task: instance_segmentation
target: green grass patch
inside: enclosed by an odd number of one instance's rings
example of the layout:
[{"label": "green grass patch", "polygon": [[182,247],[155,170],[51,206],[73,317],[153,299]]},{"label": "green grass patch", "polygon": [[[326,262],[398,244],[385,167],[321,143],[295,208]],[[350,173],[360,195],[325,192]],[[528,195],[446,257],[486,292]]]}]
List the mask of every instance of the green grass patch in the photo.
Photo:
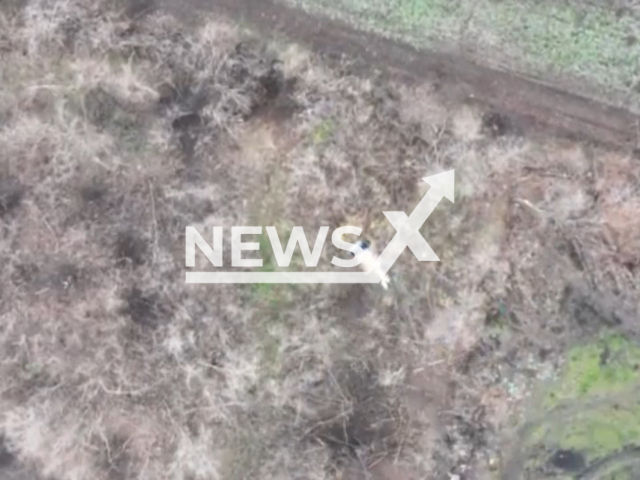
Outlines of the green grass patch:
[{"label": "green grass patch", "polygon": [[312,140],[314,145],[318,146],[324,144],[331,139],[334,133],[335,129],[335,123],[329,119],[325,119],[318,124],[312,131]]},{"label": "green grass patch", "polygon": [[617,409],[612,406],[596,410],[587,410],[573,417],[566,427],[561,429],[557,441],[562,448],[581,452],[590,458],[599,458],[613,452],[619,451],[631,444],[640,445],[640,404],[632,407],[619,406]]},{"label": "green grass patch", "polygon": [[[557,379],[547,391],[542,403],[534,406],[529,414],[536,417],[520,436],[522,443],[516,449],[516,455],[524,455],[528,469],[534,471],[547,465],[552,452],[559,450],[578,452],[590,463],[609,457],[631,447],[640,446],[640,368],[640,345],[619,334],[607,334],[594,341],[571,349]],[[611,460],[611,476],[597,477],[607,479],[624,478],[628,467],[623,460]]]},{"label": "green grass patch", "polygon": [[[279,310],[285,302],[285,297],[287,285],[273,284],[251,284],[253,295],[257,301],[263,304],[271,310]],[[262,254],[263,266],[258,270],[262,272],[275,272],[277,268],[276,262],[273,253],[272,247],[266,232],[259,236],[260,253]]]},{"label": "green grass patch", "polygon": [[569,352],[567,363],[562,371],[560,379],[556,387],[552,388],[547,399],[549,405],[554,405],[564,400],[584,397],[588,395],[617,393],[626,389],[640,381],[640,345],[634,343],[620,335],[609,335],[596,342],[582,346],[576,347]]}]

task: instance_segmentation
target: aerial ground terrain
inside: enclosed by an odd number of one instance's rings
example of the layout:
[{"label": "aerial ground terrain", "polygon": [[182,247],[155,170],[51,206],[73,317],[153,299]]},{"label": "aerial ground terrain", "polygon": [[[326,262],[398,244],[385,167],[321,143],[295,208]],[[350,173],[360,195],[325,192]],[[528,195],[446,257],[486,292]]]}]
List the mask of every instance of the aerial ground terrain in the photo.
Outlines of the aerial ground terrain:
[{"label": "aerial ground terrain", "polygon": [[[396,0],[172,1],[0,0],[0,480],[546,480],[634,480],[640,477],[640,151],[638,105],[640,11],[630,2],[523,0],[484,1]],[[455,168],[455,203],[443,200],[420,231],[442,261],[423,263],[407,249],[390,271],[391,285],[186,285],[185,226],[195,226],[207,239],[212,226],[275,225],[282,236],[301,225],[311,240],[320,227],[359,226],[376,251],[382,250],[396,233],[382,212],[412,211],[430,187],[421,178]],[[278,270],[266,238],[261,238],[264,271]],[[326,270],[338,251],[327,242],[320,261]],[[305,268],[299,254],[290,269]],[[225,239],[225,259],[231,258],[231,244]]]}]

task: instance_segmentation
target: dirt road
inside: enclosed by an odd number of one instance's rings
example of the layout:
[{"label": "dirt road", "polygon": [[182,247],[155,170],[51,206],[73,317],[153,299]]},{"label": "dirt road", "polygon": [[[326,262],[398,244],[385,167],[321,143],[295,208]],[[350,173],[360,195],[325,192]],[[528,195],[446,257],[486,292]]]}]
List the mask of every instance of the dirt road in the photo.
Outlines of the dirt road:
[{"label": "dirt road", "polygon": [[187,0],[178,3],[173,0],[162,0],[163,7],[182,16],[192,16],[201,10],[216,11],[247,23],[268,35],[280,34],[310,46],[315,50],[331,57],[346,55],[364,60],[367,65],[366,70],[378,69],[409,82],[431,81],[439,85],[441,94],[451,102],[477,102],[489,109],[511,116],[517,125],[529,134],[539,128],[563,135],[590,140],[635,151],[640,145],[639,135],[640,117],[631,112],[582,97],[532,78],[525,78],[508,71],[500,71],[476,64],[465,58],[443,53],[418,51],[410,46],[359,31],[340,21],[320,19],[269,0]]}]

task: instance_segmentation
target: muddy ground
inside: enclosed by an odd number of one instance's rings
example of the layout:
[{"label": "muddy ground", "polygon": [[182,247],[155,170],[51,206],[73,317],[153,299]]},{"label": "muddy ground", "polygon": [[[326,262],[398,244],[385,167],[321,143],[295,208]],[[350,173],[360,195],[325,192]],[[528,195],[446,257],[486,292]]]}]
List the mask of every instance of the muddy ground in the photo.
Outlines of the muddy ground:
[{"label": "muddy ground", "polygon": [[[376,72],[356,57],[326,58],[290,40],[270,38],[231,17],[201,15],[188,24],[138,3],[112,5],[76,0],[63,3],[42,1],[4,6],[0,18],[0,262],[0,476],[15,479],[448,479],[607,478],[633,468],[640,435],[635,427],[640,411],[636,402],[640,357],[637,343],[640,261],[640,164],[631,151],[529,130],[515,116],[456,96],[444,95],[441,77],[408,82]],[[284,232],[299,224],[311,233],[321,226],[359,225],[378,251],[394,234],[382,211],[412,211],[427,189],[421,177],[456,168],[456,203],[443,202],[421,230],[442,261],[422,265],[407,251],[394,266],[389,292],[377,286],[301,285],[194,286],[184,284],[184,227],[275,225]],[[326,247],[321,260],[326,265],[335,252]],[[602,424],[614,424],[619,435],[603,429]],[[264,270],[276,268],[267,256]]]}]

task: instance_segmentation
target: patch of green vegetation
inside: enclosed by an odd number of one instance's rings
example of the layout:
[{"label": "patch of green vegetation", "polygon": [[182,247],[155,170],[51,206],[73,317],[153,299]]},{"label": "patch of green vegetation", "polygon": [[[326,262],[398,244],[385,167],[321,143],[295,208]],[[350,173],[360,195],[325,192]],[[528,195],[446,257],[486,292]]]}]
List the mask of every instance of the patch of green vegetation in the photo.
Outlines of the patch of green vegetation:
[{"label": "patch of green vegetation", "polygon": [[611,335],[603,338],[597,342],[577,347],[570,351],[567,363],[556,387],[551,389],[548,395],[547,403],[552,406],[564,400],[578,398],[594,394],[609,394],[621,391],[636,383],[640,380],[640,346],[619,335]]},{"label": "patch of green vegetation", "polygon": [[598,480],[637,480],[637,465],[631,465],[615,465],[612,467],[604,467],[604,470],[598,471]]},{"label": "patch of green vegetation", "polygon": [[325,143],[330,140],[333,135],[335,128],[335,123],[330,119],[326,119],[321,122],[313,129],[312,136],[313,143],[317,146]]},{"label": "patch of green vegetation", "polygon": [[[253,295],[260,303],[266,303],[270,310],[278,310],[282,302],[282,285],[276,284],[252,284]],[[260,246],[260,251],[262,255],[263,265],[259,271],[264,272],[272,272],[276,271],[277,267],[270,242],[267,234],[263,233],[260,237],[258,242]]]},{"label": "patch of green vegetation", "polygon": [[640,96],[633,88],[638,80],[640,64],[640,26],[634,18],[605,5],[577,2],[506,0],[497,2],[489,0],[461,0],[455,3],[448,0],[280,0],[286,3],[297,5],[313,13],[339,18],[359,28],[403,41],[419,48],[461,50],[483,61],[505,66],[530,74],[553,73],[562,77],[586,79],[589,84],[605,88],[618,95],[632,97],[638,107]]},{"label": "patch of green vegetation", "polygon": [[611,475],[607,478],[610,480],[634,480],[633,473],[632,469],[628,469],[624,471],[606,472],[603,474],[607,474]]},{"label": "patch of green vegetation", "polygon": [[531,449],[528,465],[544,465],[547,461],[548,452],[560,449],[579,452],[589,461],[594,461],[622,451],[628,447],[640,445],[640,405],[637,401],[629,402],[606,399],[592,407],[583,407],[578,404],[574,405],[566,404],[528,432],[525,449]]},{"label": "patch of green vegetation", "polygon": [[[290,284],[270,284],[266,283],[262,284],[251,284],[252,297],[255,302],[261,304],[264,309],[275,314],[284,310],[292,303],[296,293],[300,291],[305,286]],[[273,252],[273,248],[267,233],[265,232],[258,238],[263,265],[258,271],[265,272],[286,271],[278,266]],[[296,271],[304,269],[305,264],[298,248],[294,253],[292,259],[289,269]],[[291,226],[277,228],[282,245],[285,250],[291,234]]]},{"label": "patch of green vegetation", "polygon": [[[640,446],[640,403],[618,402],[613,399],[605,399],[596,405],[588,408],[581,405],[564,404],[561,409],[549,413],[548,417],[541,418],[539,423],[527,433],[525,443],[516,448],[517,454],[525,457],[526,469],[536,470],[548,464],[549,458],[554,451],[561,450],[577,452],[583,455],[588,465],[608,457],[611,458],[631,447]],[[626,478],[621,475],[627,471],[623,457],[619,461],[612,459],[608,472],[613,476],[597,476],[603,479]],[[549,477],[540,478],[565,478],[555,476]]]},{"label": "patch of green vegetation", "polygon": [[[266,284],[251,284],[251,291],[252,301],[261,306],[263,313],[260,324],[255,327],[260,331],[260,351],[261,381],[276,377],[281,368],[280,363],[280,352],[281,338],[276,332],[284,320],[285,311],[292,301],[294,286],[283,284]],[[263,267],[258,271],[267,272],[273,272],[277,270],[277,266],[268,236],[265,232],[260,238],[259,242],[263,260]]]},{"label": "patch of green vegetation", "polygon": [[[260,189],[255,192],[255,197],[251,199],[251,213],[250,217],[252,225],[276,226],[280,234],[284,231],[290,231],[291,227],[281,222],[280,213],[285,210],[285,194],[289,180],[287,170],[278,165],[272,165],[269,171],[265,172],[265,176],[270,178],[271,183],[278,186],[278,188],[268,188]],[[291,285],[271,284],[250,284],[253,301],[262,305],[268,310],[277,312],[283,308],[290,294]],[[258,239],[263,265],[259,271],[264,272],[273,272],[277,270],[277,266],[270,241],[267,233],[264,229]]]},{"label": "patch of green vegetation", "polygon": [[588,464],[606,458],[611,458],[606,475],[597,478],[624,478],[628,466],[623,458],[613,457],[628,448],[640,446],[640,401],[638,395],[640,391],[640,345],[619,334],[607,334],[590,343],[575,347],[568,352],[567,359],[557,379],[548,390],[541,405],[536,405],[530,413],[538,417],[535,421],[530,421],[520,437],[523,443],[515,448],[516,455],[523,455],[528,468],[535,469],[548,464],[549,457],[554,451],[561,450],[576,452],[584,456]]},{"label": "patch of green vegetation", "polygon": [[640,405],[626,408],[621,406],[615,408],[612,404],[595,410],[586,410],[571,418],[570,422],[557,429],[557,441],[561,448],[580,451],[589,458],[598,458],[623,449],[627,446],[640,444]]}]

